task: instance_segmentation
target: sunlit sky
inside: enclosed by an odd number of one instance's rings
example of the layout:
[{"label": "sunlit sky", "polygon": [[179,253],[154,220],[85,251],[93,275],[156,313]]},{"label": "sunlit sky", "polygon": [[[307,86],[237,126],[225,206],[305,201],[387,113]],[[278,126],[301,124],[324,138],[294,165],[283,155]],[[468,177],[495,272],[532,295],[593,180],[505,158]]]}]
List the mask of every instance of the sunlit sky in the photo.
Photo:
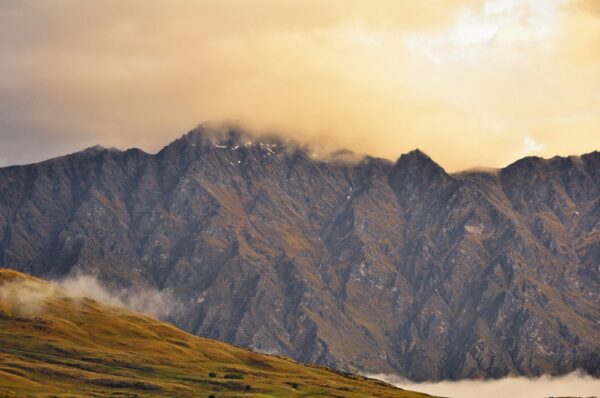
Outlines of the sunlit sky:
[{"label": "sunlit sky", "polygon": [[287,0],[107,0],[0,0],[0,165],[30,163],[97,144],[119,148],[138,147],[153,152],[202,122],[235,123],[257,132],[273,132],[327,148],[345,147],[361,153],[395,159],[402,153],[419,147],[451,172],[478,166],[500,167],[526,155],[545,156],[580,154],[600,149],[600,0]]}]

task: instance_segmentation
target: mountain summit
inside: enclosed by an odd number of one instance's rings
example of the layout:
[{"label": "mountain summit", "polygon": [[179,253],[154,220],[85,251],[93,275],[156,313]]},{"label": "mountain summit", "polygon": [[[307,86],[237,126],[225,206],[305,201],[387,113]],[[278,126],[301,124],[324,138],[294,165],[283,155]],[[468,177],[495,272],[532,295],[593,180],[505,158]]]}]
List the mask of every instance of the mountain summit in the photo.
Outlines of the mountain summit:
[{"label": "mountain summit", "polygon": [[478,171],[449,174],[420,150],[401,156],[396,163],[370,158],[354,161],[315,158],[308,150],[274,139],[249,139],[242,133],[212,133],[201,127],[152,155],[138,150],[120,151],[97,149],[36,164],[0,169],[0,265],[44,277],[61,277],[75,272],[92,273],[107,284],[120,289],[149,287],[167,292],[182,302],[167,318],[189,332],[265,352],[287,355],[303,362],[326,364],[340,369],[399,373],[414,380],[565,373],[580,368],[600,376],[600,280],[598,272],[600,237],[600,153],[553,159],[526,158],[495,172]]}]

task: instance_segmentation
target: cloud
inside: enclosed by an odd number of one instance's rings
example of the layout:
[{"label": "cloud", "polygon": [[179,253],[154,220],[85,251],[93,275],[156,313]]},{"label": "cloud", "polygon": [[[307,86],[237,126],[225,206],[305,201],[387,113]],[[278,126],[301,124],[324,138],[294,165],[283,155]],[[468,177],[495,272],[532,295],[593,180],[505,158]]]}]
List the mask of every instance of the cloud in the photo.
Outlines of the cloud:
[{"label": "cloud", "polygon": [[523,154],[528,154],[542,151],[544,149],[544,145],[537,142],[532,136],[528,135],[526,135],[523,139],[523,143],[522,150]]},{"label": "cloud", "polygon": [[50,284],[43,284],[35,280],[23,279],[24,280],[10,281],[0,284],[0,302],[7,304],[20,314],[31,316],[41,313],[44,309],[48,299],[58,294],[57,290],[57,286]]},{"label": "cloud", "polygon": [[155,317],[165,319],[166,317],[175,315],[180,304],[169,291],[162,291],[152,288],[113,288],[101,283],[97,278],[91,275],[79,273],[55,282],[62,288],[72,297],[88,297],[104,303],[126,308],[151,315]]},{"label": "cloud", "polygon": [[80,273],[59,280],[46,283],[31,279],[21,279],[10,281],[0,285],[0,301],[8,304],[21,314],[32,316],[40,314],[44,311],[49,300],[56,298],[65,297],[76,299],[87,297],[107,304],[130,309],[134,311],[146,313],[155,317],[164,319],[170,316],[174,316],[179,310],[181,305],[170,292],[162,291],[150,288],[141,289],[135,288],[128,289],[116,288],[111,288],[103,284],[94,276]]},{"label": "cloud", "polygon": [[0,2],[0,155],[12,164],[35,161],[96,144],[126,148],[134,145],[153,152],[202,121],[233,121],[255,131],[275,131],[296,139],[391,158],[418,146],[451,171],[476,166],[501,166],[512,162],[522,147],[522,131],[536,131],[536,138],[545,144],[540,156],[588,152],[600,147],[600,96],[600,57],[595,50],[600,42],[600,26],[595,2],[551,0],[430,0],[426,2],[380,0],[361,2],[347,0],[282,2],[275,0],[261,0],[251,3],[241,0],[114,1],[97,2],[33,0]]},{"label": "cloud", "polygon": [[369,376],[389,383],[405,389],[427,393],[432,395],[461,398],[477,398],[481,397],[492,398],[502,398],[510,396],[512,398],[541,398],[561,396],[579,396],[583,397],[594,396],[600,391],[600,380],[580,372],[574,372],[567,375],[558,377],[544,376],[537,378],[513,377],[495,380],[470,380],[415,383],[396,376],[384,375],[373,375]]}]

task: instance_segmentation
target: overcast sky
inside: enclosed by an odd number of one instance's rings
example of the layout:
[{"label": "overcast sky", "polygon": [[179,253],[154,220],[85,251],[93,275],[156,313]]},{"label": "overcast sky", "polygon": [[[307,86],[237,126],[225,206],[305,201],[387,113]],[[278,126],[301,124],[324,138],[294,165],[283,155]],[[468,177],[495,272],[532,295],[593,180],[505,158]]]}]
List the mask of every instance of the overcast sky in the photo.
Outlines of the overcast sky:
[{"label": "overcast sky", "polygon": [[297,0],[138,0],[0,0],[0,165],[23,164],[74,151],[97,144],[121,148],[138,147],[153,152],[203,121],[240,123],[255,131],[276,131],[296,139],[330,147],[345,147],[359,152],[394,159],[400,154],[418,147],[451,171],[478,166],[501,167],[525,155],[550,156],[586,153],[600,148],[600,0]]}]

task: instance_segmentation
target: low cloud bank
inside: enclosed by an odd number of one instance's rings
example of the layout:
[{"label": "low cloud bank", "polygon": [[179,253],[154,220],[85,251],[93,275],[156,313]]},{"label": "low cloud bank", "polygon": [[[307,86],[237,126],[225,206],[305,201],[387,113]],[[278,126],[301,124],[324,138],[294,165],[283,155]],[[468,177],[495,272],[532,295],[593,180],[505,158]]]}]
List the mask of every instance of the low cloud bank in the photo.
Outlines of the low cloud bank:
[{"label": "low cloud bank", "polygon": [[151,288],[132,288],[126,289],[109,287],[101,283],[95,276],[87,274],[76,274],[65,279],[44,283],[34,280],[21,280],[13,281],[0,285],[0,301],[8,304],[24,315],[36,315],[44,311],[48,301],[54,298],[67,297],[76,299],[87,297],[108,304],[126,308],[151,315],[158,318],[164,318],[177,312],[180,307],[180,303],[170,291],[163,291]]},{"label": "low cloud bank", "polygon": [[567,375],[557,377],[545,376],[536,378],[516,377],[511,377],[495,380],[472,380],[450,381],[417,383],[394,375],[374,374],[368,376],[390,383],[400,388],[427,393],[436,396],[462,398],[478,398],[482,397],[491,398],[535,398],[558,397],[594,397],[600,395],[600,380],[581,372],[574,372]]},{"label": "low cloud bank", "polygon": [[122,289],[109,287],[100,282],[95,276],[87,274],[76,274],[55,282],[61,287],[67,291],[69,295],[76,297],[87,297],[104,303],[127,308],[138,312],[142,312],[158,318],[165,318],[170,314],[175,313],[179,305],[177,301],[171,293],[167,291],[150,288],[132,288]]},{"label": "low cloud bank", "polygon": [[5,305],[15,310],[20,314],[28,316],[36,315],[40,313],[44,310],[47,300],[52,297],[58,294],[57,286],[53,284],[42,284],[37,281],[28,279],[24,280],[10,281],[0,285],[0,304]]}]

